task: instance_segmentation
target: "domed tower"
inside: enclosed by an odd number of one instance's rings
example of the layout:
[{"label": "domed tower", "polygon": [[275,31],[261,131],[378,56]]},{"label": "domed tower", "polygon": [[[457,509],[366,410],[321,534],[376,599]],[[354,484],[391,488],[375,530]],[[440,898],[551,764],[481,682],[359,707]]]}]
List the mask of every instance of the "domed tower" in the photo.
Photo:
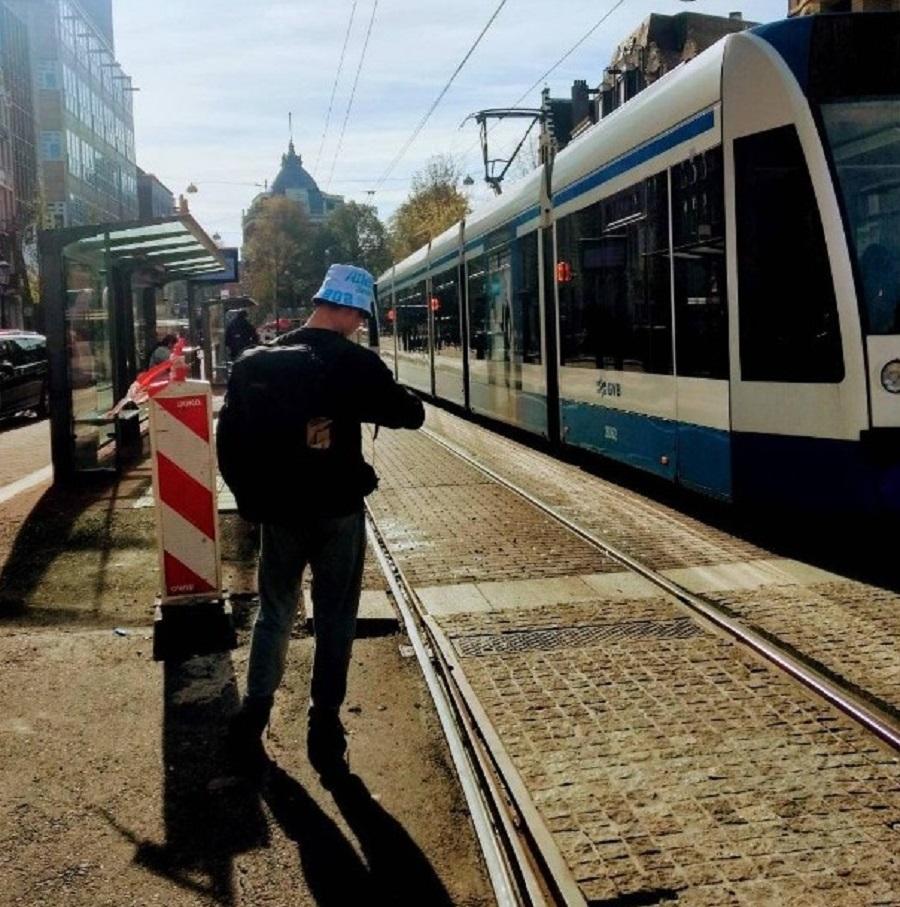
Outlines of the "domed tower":
[{"label": "domed tower", "polygon": [[324,221],[330,212],[343,203],[343,197],[324,193],[320,190],[312,176],[303,168],[301,157],[296,153],[293,141],[291,140],[286,154],[282,155],[282,167],[271,185],[270,194],[283,196],[296,201],[303,205],[312,221],[316,223]]}]

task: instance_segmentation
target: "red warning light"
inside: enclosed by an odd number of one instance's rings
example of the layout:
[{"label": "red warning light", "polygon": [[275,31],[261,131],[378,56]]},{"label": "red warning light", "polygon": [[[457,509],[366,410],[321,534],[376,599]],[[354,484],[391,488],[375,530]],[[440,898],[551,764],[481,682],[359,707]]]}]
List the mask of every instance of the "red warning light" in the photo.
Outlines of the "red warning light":
[{"label": "red warning light", "polygon": [[557,283],[567,283],[572,281],[572,269],[570,263],[563,261],[557,263],[556,269]]},{"label": "red warning light", "polygon": [[432,312],[437,312],[440,308],[440,302],[439,298],[435,297],[430,297],[430,308]]}]

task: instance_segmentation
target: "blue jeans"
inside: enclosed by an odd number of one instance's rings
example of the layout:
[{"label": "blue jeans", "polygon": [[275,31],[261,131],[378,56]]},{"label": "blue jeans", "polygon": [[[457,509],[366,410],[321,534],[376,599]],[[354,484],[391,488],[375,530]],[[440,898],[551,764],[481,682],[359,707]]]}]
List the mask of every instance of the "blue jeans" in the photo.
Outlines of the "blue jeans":
[{"label": "blue jeans", "polygon": [[312,517],[296,525],[264,524],[261,529],[261,546],[258,575],[260,607],[252,634],[246,694],[252,699],[272,697],[281,682],[291,633],[299,601],[303,571],[308,563],[312,571],[312,594],[316,642],[311,683],[311,704],[318,709],[338,711],[344,699],[352,644],[354,638],[366,547],[364,513],[359,512],[339,517]]}]

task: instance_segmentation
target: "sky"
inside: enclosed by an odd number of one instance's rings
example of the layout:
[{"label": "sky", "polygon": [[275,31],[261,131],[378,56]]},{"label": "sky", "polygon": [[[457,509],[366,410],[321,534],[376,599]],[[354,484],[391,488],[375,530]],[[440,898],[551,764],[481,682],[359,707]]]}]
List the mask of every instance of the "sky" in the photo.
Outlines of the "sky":
[{"label": "sky", "polygon": [[[282,0],[113,0],[117,58],[136,86],[134,114],[138,165],[160,178],[177,197],[192,182],[199,191],[189,196],[191,211],[209,234],[218,233],[226,245],[240,245],[241,212],[277,173],[289,139],[288,113],[292,113],[294,146],[322,190],[376,206],[384,221],[409,194],[410,177],[438,153],[450,154],[475,183],[468,191],[474,208],[492,196],[484,183],[478,128],[467,116],[486,107],[539,106],[541,87],[546,83],[554,96],[568,97],[575,78],[596,87],[616,45],[651,13],[699,12],[720,15],[739,10],[748,21],[768,22],[785,16],[788,0],[625,0],[612,12],[617,0],[507,0],[414,142],[395,165],[394,161],[497,9],[502,0],[355,0]],[[491,134],[491,156],[512,148],[518,138],[512,123]],[[521,96],[607,13],[605,22],[525,98]],[[352,11],[353,16],[340,73],[336,79]],[[357,88],[347,113],[354,80]]]}]

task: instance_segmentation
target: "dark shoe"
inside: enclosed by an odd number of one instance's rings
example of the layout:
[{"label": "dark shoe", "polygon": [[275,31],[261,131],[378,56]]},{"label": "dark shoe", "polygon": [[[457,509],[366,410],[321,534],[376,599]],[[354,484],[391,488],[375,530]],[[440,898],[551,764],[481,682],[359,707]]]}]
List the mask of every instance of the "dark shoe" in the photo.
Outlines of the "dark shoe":
[{"label": "dark shoe", "polygon": [[323,783],[327,784],[337,778],[346,775],[349,771],[346,755],[347,746],[344,729],[337,711],[324,710],[311,708],[308,714],[307,749],[310,763],[320,776]]},{"label": "dark shoe", "polygon": [[240,709],[230,720],[226,736],[226,743],[229,761],[237,774],[249,777],[260,777],[269,761],[262,742],[262,736],[268,722],[273,701],[272,697],[260,698],[245,697]]}]

